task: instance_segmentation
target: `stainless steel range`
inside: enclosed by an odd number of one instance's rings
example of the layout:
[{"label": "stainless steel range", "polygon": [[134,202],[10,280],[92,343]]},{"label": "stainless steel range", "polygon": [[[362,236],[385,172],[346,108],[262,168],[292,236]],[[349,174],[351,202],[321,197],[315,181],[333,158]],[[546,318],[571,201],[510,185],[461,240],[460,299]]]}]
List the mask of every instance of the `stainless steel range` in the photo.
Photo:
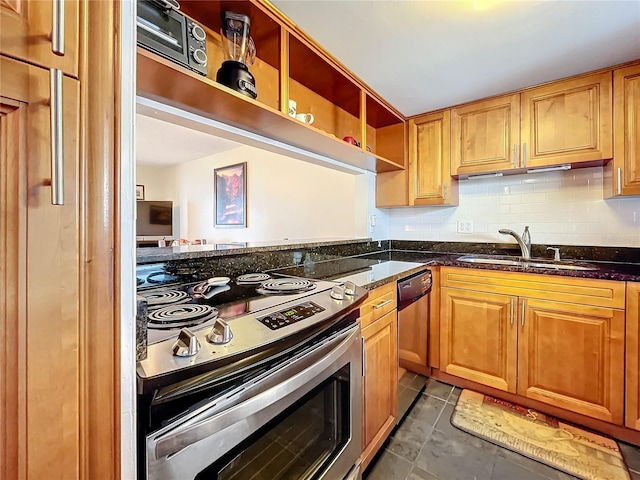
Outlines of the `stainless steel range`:
[{"label": "stainless steel range", "polygon": [[357,462],[361,449],[362,341],[358,322],[358,306],[366,297],[366,291],[354,285],[289,277],[270,278],[267,274],[247,274],[236,278],[218,277],[195,284],[143,289],[137,293],[146,297],[149,310],[147,326],[149,338],[148,357],[138,363],[138,413],[140,478],[159,479],[325,479],[360,478]]}]

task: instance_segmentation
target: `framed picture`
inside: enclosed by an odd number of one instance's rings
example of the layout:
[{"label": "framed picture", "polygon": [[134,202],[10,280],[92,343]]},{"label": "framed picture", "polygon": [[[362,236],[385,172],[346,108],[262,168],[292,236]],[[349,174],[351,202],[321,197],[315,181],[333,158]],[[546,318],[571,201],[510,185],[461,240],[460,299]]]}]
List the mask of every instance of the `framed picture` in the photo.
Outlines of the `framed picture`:
[{"label": "framed picture", "polygon": [[144,200],[145,198],[144,189],[144,185],[136,185],[136,200]]},{"label": "framed picture", "polygon": [[215,169],[214,170],[215,206],[215,226],[219,228],[246,228],[246,162]]}]

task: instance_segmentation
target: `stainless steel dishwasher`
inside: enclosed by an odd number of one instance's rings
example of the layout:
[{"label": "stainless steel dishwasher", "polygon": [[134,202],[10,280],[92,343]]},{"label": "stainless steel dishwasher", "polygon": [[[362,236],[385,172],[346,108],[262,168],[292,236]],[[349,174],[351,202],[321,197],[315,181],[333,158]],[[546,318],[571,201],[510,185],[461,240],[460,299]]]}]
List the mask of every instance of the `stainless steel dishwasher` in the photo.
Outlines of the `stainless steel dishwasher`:
[{"label": "stainless steel dishwasher", "polygon": [[428,332],[430,301],[429,296],[433,279],[429,270],[424,270],[398,281],[397,285],[398,293],[398,350],[399,354],[398,391],[398,423],[402,420],[408,410],[425,387],[426,382],[429,371],[428,356]]}]

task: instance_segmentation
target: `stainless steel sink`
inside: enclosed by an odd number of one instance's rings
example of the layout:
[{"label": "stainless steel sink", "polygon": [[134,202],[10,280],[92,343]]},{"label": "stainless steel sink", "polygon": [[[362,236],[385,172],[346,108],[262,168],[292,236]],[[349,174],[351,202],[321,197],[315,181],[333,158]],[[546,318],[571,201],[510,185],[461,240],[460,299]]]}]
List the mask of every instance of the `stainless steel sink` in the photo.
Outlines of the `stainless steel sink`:
[{"label": "stainless steel sink", "polygon": [[501,258],[493,258],[489,256],[465,255],[457,259],[458,261],[470,263],[500,265],[511,266],[515,266],[523,268],[533,268],[559,270],[590,271],[598,269],[593,266],[588,266],[548,261],[541,259],[514,260]]}]

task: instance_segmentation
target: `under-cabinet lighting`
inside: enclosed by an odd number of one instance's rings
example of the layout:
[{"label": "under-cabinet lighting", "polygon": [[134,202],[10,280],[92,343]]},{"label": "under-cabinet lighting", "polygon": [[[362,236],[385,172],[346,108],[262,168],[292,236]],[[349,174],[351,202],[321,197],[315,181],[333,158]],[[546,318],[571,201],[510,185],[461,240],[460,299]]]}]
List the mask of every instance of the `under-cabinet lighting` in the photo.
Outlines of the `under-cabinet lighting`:
[{"label": "under-cabinet lighting", "polygon": [[470,180],[471,179],[493,178],[498,177],[502,177],[504,173],[493,173],[491,174],[484,174],[474,175],[470,175],[466,178]]},{"label": "under-cabinet lighting", "polygon": [[560,166],[552,167],[541,168],[535,169],[531,169],[527,170],[527,174],[543,172],[564,171],[572,169],[570,164],[565,164]]}]

